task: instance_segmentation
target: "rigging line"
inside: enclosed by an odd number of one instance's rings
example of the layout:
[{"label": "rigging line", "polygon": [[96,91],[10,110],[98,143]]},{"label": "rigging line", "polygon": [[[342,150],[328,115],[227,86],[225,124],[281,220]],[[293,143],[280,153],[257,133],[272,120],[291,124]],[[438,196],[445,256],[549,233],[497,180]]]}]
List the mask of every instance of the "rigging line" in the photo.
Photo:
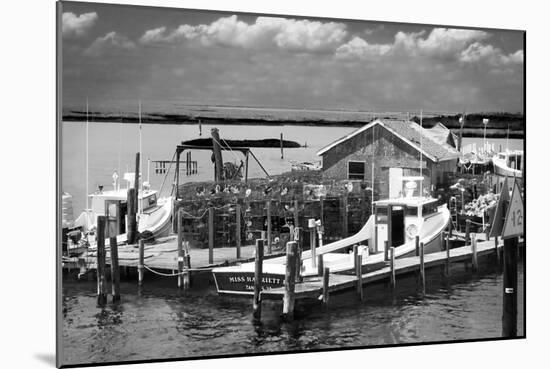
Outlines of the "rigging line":
[{"label": "rigging line", "polygon": [[88,208],[88,204],[89,186],[89,109],[88,98],[86,98],[86,184],[85,205],[85,209],[87,212]]},{"label": "rigging line", "polygon": [[235,160],[239,160],[239,159],[232,149],[231,148],[227,142],[224,138],[221,138],[221,139],[225,144],[230,151],[232,153],[235,158]]},{"label": "rigging line", "polygon": [[167,172],[166,172],[161,185],[159,192],[159,194],[162,194],[162,190],[166,179],[169,173],[176,154],[175,150],[172,158]]},{"label": "rigging line", "polygon": [[422,128],[423,120],[423,112],[421,109],[420,114],[420,129],[421,127],[420,134],[420,175],[422,178],[420,181],[420,197],[423,197],[423,174],[422,167],[423,169],[422,160],[422,152],[423,146],[422,148],[423,140],[423,131],[422,133],[423,126]]}]

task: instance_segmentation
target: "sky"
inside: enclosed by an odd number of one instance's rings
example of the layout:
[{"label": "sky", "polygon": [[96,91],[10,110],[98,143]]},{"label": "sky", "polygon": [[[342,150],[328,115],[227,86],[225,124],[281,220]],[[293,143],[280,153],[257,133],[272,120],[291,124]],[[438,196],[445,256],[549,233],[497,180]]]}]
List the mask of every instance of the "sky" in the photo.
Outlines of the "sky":
[{"label": "sky", "polygon": [[344,109],[380,111],[503,112],[523,112],[524,68],[523,32],[506,30],[453,28],[438,26],[285,16],[272,16],[193,10],[64,2],[59,24],[62,40],[63,107],[82,106],[88,98],[95,106],[107,106],[122,109],[128,101],[171,102],[178,104],[224,105],[234,106],[311,109]]}]

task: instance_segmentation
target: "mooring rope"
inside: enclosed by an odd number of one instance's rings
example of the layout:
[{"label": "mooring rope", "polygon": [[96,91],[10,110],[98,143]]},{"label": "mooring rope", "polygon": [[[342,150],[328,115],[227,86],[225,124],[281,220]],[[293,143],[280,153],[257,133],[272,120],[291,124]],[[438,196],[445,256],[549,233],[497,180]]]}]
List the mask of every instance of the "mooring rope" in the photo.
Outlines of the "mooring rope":
[{"label": "mooring rope", "polygon": [[143,265],[143,267],[151,272],[160,276],[170,277],[174,277],[185,274],[192,271],[207,271],[213,269],[212,267],[208,268],[188,268],[183,271],[180,273],[163,273],[150,268],[146,265]]}]

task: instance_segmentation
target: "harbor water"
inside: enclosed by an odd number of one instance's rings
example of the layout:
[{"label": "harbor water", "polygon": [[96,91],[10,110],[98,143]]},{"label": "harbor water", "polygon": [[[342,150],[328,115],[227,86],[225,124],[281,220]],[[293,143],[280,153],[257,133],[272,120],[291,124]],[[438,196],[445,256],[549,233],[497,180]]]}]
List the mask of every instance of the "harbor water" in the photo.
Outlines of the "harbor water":
[{"label": "harbor water", "polygon": [[[282,308],[279,302],[264,302],[261,324],[254,323],[252,317],[252,299],[217,296],[213,285],[206,280],[199,286],[195,285],[188,296],[181,296],[178,292],[175,279],[147,276],[143,289],[139,294],[136,280],[127,280],[122,283],[122,303],[108,304],[102,308],[96,305],[96,282],[66,279],[63,284],[63,363],[70,364],[141,360],[160,358],[183,358],[275,352],[284,352],[349,347],[389,345],[408,343],[463,340],[501,337],[502,297],[502,274],[491,257],[480,259],[480,270],[475,274],[462,263],[452,264],[452,276],[448,279],[441,276],[439,269],[427,270],[426,294],[423,298],[416,289],[416,279],[412,276],[398,277],[396,291],[392,295],[387,284],[368,285],[364,290],[365,301],[359,302],[353,291],[332,295],[327,309],[318,302],[299,302],[294,322],[284,322],[279,318]],[[518,266],[518,336],[523,336],[523,269],[521,261]]]}]

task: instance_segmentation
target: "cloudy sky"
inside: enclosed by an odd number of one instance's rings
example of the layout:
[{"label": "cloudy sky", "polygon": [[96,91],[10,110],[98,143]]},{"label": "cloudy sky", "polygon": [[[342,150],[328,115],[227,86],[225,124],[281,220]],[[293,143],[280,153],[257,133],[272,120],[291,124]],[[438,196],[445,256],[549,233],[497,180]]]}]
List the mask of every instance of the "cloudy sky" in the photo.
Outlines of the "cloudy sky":
[{"label": "cloudy sky", "polygon": [[61,23],[63,59],[62,69],[64,107],[81,106],[87,97],[98,106],[138,100],[198,104],[296,108],[353,109],[388,111],[426,110],[431,111],[523,111],[523,77],[524,55],[523,33],[514,31],[461,29],[405,24],[301,18],[289,16],[285,18],[213,12],[76,3],[64,3]]}]

